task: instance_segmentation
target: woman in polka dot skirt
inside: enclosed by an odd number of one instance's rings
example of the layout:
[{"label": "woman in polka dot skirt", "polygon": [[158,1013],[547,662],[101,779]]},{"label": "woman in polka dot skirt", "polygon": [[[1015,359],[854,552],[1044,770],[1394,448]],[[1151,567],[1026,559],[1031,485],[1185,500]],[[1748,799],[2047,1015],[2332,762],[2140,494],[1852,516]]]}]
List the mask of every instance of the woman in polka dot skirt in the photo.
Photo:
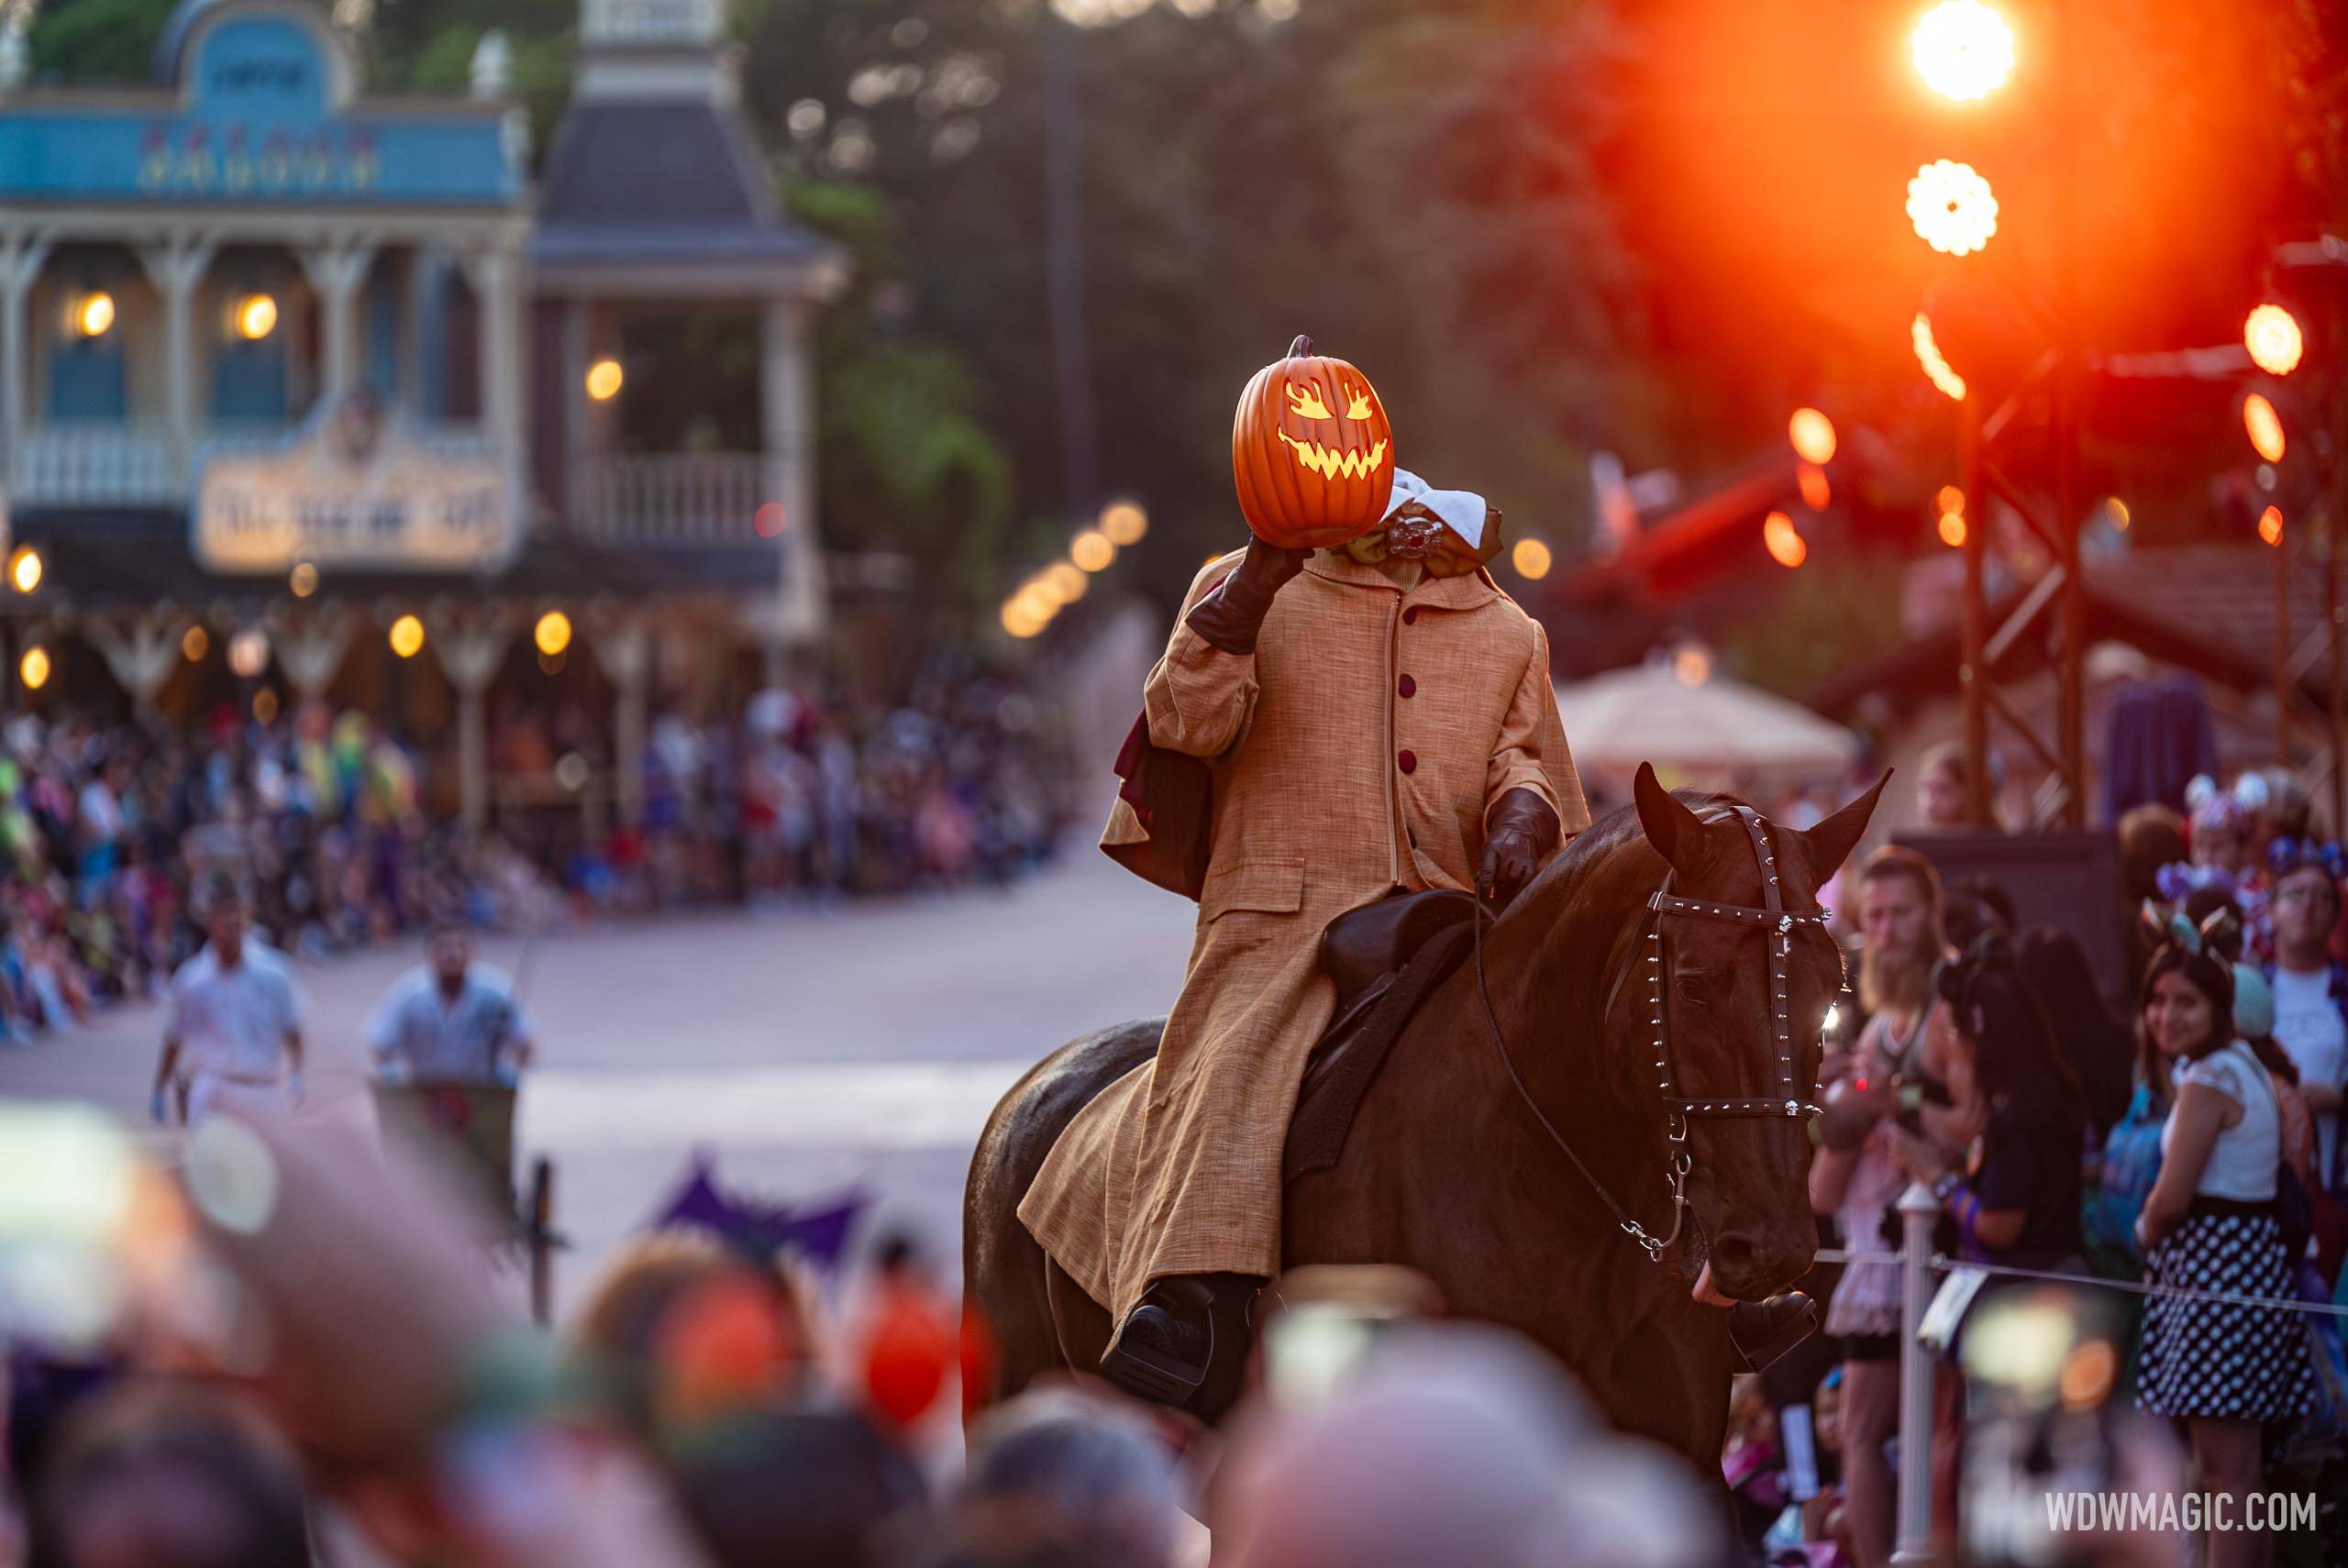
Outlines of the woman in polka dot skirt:
[{"label": "woman in polka dot skirt", "polygon": [[[2232,974],[2187,936],[2155,955],[2144,980],[2141,1062],[2156,1086],[2173,1080],[2172,1110],[2162,1135],[2162,1168],[2138,1223],[2152,1294],[2142,1330],[2138,1398],[2144,1408],[2185,1423],[2203,1488],[2233,1495],[2238,1519],[2243,1499],[2260,1485],[2262,1424],[2306,1412],[2315,1386],[2305,1327],[2297,1311],[2169,1294],[2179,1291],[2273,1298],[2292,1297],[2291,1271],[2276,1209],[2281,1116],[2267,1074],[2232,1027]],[[2210,1536],[2207,1562],[2213,1568],[2262,1564],[2273,1542],[2265,1533],[2241,1530]]]}]

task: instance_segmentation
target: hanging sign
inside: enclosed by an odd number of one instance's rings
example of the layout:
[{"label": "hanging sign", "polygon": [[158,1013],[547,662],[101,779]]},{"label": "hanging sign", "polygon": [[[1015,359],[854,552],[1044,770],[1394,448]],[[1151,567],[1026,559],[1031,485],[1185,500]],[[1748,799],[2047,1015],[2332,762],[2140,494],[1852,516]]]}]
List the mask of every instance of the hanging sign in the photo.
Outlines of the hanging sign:
[{"label": "hanging sign", "polygon": [[520,544],[522,516],[515,478],[494,448],[429,446],[382,413],[372,394],[360,390],[304,426],[288,443],[267,450],[218,452],[203,460],[191,517],[193,555],[206,570],[227,575],[274,575],[305,562],[323,569],[465,573],[495,569],[509,561]]}]

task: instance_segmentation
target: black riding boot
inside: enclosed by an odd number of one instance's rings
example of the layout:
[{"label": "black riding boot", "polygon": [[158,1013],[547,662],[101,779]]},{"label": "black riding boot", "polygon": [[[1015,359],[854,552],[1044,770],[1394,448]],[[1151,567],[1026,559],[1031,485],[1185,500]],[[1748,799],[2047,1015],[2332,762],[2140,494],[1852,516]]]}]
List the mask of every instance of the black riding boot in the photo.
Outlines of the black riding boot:
[{"label": "black riding boot", "polygon": [[1190,1402],[1205,1385],[1220,1351],[1226,1356],[1245,1347],[1217,1344],[1216,1319],[1224,1318],[1228,1326],[1244,1322],[1246,1302],[1262,1282],[1251,1275],[1216,1274],[1167,1276],[1155,1282],[1126,1319],[1102,1358],[1100,1370],[1112,1383],[1141,1397],[1179,1408]]},{"label": "black riding boot", "polygon": [[1819,1326],[1820,1315],[1815,1301],[1802,1291],[1789,1291],[1758,1302],[1734,1304],[1730,1309],[1731,1342],[1744,1371],[1759,1373],[1810,1336]]}]

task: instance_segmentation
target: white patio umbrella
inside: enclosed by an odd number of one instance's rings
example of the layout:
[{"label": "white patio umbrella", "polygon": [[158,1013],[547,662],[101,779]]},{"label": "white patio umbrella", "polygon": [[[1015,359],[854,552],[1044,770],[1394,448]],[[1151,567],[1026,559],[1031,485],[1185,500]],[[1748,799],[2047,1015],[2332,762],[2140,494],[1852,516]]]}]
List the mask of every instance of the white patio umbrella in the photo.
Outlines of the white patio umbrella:
[{"label": "white patio umbrella", "polygon": [[1854,765],[1859,744],[1852,733],[1801,706],[1715,671],[1708,654],[1685,647],[1676,654],[1659,653],[1640,666],[1616,669],[1556,688],[1557,701],[1575,763],[1583,773],[1627,778],[1642,761],[1652,762],[1670,783],[1725,784],[1733,780],[1784,786],[1834,778]]}]

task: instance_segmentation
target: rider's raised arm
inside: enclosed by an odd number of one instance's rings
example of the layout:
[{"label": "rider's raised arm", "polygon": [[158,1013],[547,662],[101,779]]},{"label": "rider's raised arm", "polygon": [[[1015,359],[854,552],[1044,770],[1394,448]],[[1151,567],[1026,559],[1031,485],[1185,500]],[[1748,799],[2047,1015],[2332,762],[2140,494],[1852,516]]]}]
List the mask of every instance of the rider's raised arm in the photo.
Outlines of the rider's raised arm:
[{"label": "rider's raised arm", "polygon": [[1189,591],[1164,656],[1151,670],[1145,686],[1144,702],[1151,743],[1172,751],[1211,759],[1231,750],[1245,736],[1259,691],[1254,650],[1256,633],[1285,576],[1273,562],[1250,569],[1248,557],[1266,554],[1258,545],[1245,555],[1237,551],[1211,562],[1200,572]]},{"label": "rider's raised arm", "polygon": [[1488,766],[1484,802],[1487,830],[1492,825],[1492,812],[1513,789],[1530,790],[1555,812],[1562,830],[1556,844],[1560,847],[1589,825],[1590,814],[1570,755],[1550,679],[1547,640],[1542,626],[1527,618],[1533,643]]}]

